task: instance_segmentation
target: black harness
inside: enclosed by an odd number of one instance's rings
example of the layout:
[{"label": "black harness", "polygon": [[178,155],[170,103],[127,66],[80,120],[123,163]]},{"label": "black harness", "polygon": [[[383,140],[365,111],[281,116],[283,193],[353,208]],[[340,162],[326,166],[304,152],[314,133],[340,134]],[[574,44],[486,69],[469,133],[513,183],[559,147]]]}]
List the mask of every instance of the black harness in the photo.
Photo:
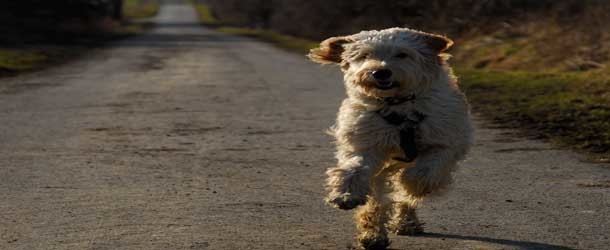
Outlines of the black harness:
[{"label": "black harness", "polygon": [[408,163],[414,161],[418,154],[418,152],[415,141],[416,136],[415,132],[418,125],[426,116],[420,112],[414,111],[409,115],[403,115],[389,111],[390,106],[398,105],[415,99],[414,94],[409,96],[401,97],[392,97],[384,98],[379,100],[384,107],[376,112],[384,119],[384,120],[390,124],[400,128],[400,146],[403,151],[405,156],[404,158],[398,157],[392,159]]}]

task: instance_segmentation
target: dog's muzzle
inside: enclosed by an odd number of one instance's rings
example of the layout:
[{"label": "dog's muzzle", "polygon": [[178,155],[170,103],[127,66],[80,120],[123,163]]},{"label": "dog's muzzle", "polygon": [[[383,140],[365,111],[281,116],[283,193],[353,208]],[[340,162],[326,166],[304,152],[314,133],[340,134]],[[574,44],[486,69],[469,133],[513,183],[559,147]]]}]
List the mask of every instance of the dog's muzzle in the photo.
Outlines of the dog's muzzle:
[{"label": "dog's muzzle", "polygon": [[377,69],[377,70],[370,72],[371,76],[376,80],[376,84],[375,85],[377,89],[384,90],[388,90],[394,88],[399,87],[399,83],[395,81],[391,81],[392,71],[388,69]]}]

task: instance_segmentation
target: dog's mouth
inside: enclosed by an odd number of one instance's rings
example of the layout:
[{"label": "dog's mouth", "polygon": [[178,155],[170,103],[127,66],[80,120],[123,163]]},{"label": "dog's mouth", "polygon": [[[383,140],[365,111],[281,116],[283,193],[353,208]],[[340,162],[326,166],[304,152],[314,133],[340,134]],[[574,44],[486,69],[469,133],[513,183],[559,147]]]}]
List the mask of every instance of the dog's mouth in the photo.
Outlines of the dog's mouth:
[{"label": "dog's mouth", "polygon": [[395,88],[397,88],[400,86],[398,82],[394,81],[377,81],[375,85],[376,88],[382,90],[387,90]]}]

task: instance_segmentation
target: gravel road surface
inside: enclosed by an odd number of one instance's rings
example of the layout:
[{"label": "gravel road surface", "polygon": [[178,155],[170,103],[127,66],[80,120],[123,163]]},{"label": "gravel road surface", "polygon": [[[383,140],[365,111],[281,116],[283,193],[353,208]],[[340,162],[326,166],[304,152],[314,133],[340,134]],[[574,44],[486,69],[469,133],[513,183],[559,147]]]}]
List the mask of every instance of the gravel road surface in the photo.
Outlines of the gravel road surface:
[{"label": "gravel road surface", "polygon": [[[72,62],[43,71],[0,80],[0,249],[229,249],[353,249],[355,231],[351,212],[332,209],[323,203],[323,171],[334,164],[332,143],[323,131],[331,125],[344,93],[338,68],[319,66],[307,61],[304,55],[289,53],[258,41],[221,34],[198,25],[194,11],[189,5],[166,1],[155,21],[157,27],[145,34],[115,43]],[[456,183],[446,195],[428,200],[420,210],[428,233],[419,237],[392,236],[392,249],[610,249],[610,166],[583,162],[574,152],[556,149],[548,144],[519,137],[513,131],[496,129],[478,122],[477,144],[456,175]]]}]

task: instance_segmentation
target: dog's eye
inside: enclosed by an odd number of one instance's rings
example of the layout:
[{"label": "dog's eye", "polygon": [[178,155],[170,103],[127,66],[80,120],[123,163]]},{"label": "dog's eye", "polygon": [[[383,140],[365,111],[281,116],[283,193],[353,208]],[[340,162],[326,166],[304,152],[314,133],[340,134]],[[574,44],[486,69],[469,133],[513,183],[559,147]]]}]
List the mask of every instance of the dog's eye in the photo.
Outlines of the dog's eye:
[{"label": "dog's eye", "polygon": [[405,53],[402,52],[397,54],[396,53],[395,57],[401,59],[407,58],[409,56]]}]

